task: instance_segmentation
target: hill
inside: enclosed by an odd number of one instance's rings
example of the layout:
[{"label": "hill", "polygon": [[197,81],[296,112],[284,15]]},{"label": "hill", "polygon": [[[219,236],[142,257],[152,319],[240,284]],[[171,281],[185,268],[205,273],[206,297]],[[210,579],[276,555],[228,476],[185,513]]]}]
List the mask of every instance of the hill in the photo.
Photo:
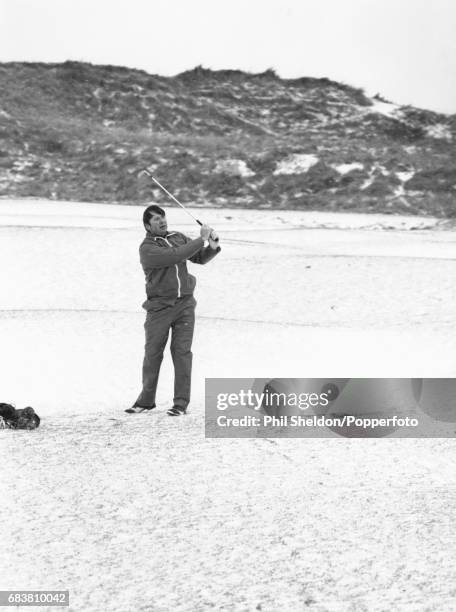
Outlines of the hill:
[{"label": "hill", "polygon": [[256,75],[233,70],[213,71],[199,67],[170,78],[128,68],[67,62],[60,64],[0,63],[0,196],[13,198],[36,197],[63,200],[134,203],[167,199],[137,172],[146,165],[152,168],[158,179],[184,202],[198,205],[367,211],[455,216],[456,162],[456,117],[388,102],[378,95],[371,99],[360,89],[322,78],[280,79],[272,70]]}]

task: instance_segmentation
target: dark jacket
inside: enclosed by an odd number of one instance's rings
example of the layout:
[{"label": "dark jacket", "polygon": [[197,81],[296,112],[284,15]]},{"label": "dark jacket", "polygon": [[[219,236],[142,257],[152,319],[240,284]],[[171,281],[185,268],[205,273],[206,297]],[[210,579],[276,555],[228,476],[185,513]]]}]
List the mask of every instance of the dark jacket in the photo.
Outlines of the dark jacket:
[{"label": "dark jacket", "polygon": [[165,237],[155,236],[148,232],[139,249],[140,259],[146,278],[146,289],[147,299],[142,306],[147,310],[158,310],[175,303],[177,298],[192,294],[196,284],[196,278],[187,272],[186,259],[198,264],[205,264],[220,252],[220,246],[215,250],[208,247],[204,248],[204,243],[202,238],[191,240],[183,234],[178,232],[168,232]]}]

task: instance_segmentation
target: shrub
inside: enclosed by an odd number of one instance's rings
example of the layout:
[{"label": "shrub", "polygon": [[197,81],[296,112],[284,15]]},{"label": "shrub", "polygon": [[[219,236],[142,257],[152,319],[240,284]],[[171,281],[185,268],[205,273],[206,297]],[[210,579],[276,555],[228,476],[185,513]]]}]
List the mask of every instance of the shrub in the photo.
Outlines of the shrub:
[{"label": "shrub", "polygon": [[456,191],[456,167],[450,168],[439,168],[434,170],[420,171],[415,174],[410,180],[405,183],[406,190],[419,191],[443,192]]}]

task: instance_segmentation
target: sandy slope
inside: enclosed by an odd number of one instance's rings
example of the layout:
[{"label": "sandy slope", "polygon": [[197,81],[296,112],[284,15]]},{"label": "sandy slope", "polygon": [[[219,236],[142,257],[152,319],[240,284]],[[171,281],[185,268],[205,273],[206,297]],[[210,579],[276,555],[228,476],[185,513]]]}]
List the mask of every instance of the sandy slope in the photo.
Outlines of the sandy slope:
[{"label": "sandy slope", "polygon": [[[2,588],[70,588],[72,610],[318,610],[451,610],[456,604],[453,572],[455,480],[453,440],[205,440],[203,428],[204,376],[455,376],[456,350],[452,337],[455,322],[453,282],[456,253],[456,235],[450,231],[381,232],[358,229],[377,220],[356,218],[356,230],[303,229],[294,212],[286,217],[217,210],[224,245],[223,256],[205,268],[198,268],[198,309],[192,413],[184,420],[168,419],[163,410],[170,404],[171,372],[168,359],[161,378],[158,413],[130,418],[122,412],[138,391],[142,343],[142,277],[136,260],[141,231],[135,226],[137,208],[69,205],[58,211],[54,205],[0,203],[0,268],[1,400],[34,405],[45,418],[38,432],[3,432],[1,439],[4,473],[2,560]],[[339,222],[353,228],[354,221],[342,216]]]}]

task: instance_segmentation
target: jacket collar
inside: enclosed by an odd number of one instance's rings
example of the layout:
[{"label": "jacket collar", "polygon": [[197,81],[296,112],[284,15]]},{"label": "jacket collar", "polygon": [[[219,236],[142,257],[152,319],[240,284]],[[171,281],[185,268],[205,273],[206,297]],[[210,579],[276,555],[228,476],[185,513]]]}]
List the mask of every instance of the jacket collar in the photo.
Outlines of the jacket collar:
[{"label": "jacket collar", "polygon": [[178,232],[167,232],[166,236],[154,235],[149,232],[147,232],[147,236],[153,240],[162,239],[166,240],[167,239],[171,236],[175,235]]}]

